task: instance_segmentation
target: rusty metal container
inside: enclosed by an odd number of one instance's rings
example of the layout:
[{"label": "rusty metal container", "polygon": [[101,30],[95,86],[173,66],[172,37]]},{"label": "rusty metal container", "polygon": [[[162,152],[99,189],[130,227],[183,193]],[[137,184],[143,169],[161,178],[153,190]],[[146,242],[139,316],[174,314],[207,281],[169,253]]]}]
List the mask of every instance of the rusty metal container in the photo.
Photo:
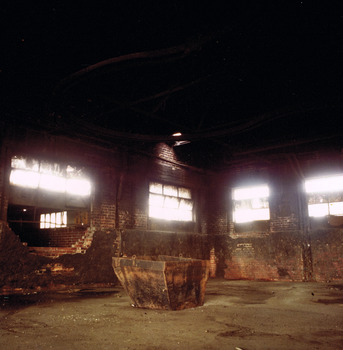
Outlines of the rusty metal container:
[{"label": "rusty metal container", "polygon": [[209,273],[209,261],[203,260],[169,256],[147,257],[137,257],[133,256],[132,258],[122,257],[113,257],[112,260],[113,269],[120,282],[132,300],[134,306],[143,308],[173,310],[180,310],[203,305],[204,301],[206,285]]}]

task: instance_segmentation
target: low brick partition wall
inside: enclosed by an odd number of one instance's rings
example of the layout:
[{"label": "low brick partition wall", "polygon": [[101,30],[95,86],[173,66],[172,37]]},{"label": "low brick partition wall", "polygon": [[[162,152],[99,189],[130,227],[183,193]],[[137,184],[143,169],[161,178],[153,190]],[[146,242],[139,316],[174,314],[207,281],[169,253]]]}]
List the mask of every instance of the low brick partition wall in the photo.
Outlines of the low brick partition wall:
[{"label": "low brick partition wall", "polygon": [[77,252],[77,248],[73,247],[29,247],[29,252],[36,255],[43,256],[51,258],[56,258],[62,255],[69,254],[76,254]]},{"label": "low brick partition wall", "polygon": [[69,254],[75,254],[79,253],[84,254],[91,245],[93,240],[93,235],[94,233],[90,231],[86,231],[77,241],[73,241],[71,245],[66,247],[55,247],[49,246],[51,247],[28,247],[30,253],[51,258],[56,258],[62,255]]}]

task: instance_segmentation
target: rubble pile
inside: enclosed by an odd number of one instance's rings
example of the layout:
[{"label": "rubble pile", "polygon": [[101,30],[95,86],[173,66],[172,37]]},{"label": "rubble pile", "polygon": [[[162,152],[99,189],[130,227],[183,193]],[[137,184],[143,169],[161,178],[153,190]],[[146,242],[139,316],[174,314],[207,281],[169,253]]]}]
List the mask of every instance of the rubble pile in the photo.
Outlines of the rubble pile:
[{"label": "rubble pile", "polygon": [[55,259],[40,256],[30,253],[28,247],[22,243],[17,235],[8,227],[7,223],[1,222],[0,225],[0,291],[40,290],[61,288],[72,285],[89,284],[115,284],[117,280],[114,274],[112,266],[112,256],[114,256],[114,233],[100,231],[95,233],[92,244],[85,254],[71,254],[63,255]]}]

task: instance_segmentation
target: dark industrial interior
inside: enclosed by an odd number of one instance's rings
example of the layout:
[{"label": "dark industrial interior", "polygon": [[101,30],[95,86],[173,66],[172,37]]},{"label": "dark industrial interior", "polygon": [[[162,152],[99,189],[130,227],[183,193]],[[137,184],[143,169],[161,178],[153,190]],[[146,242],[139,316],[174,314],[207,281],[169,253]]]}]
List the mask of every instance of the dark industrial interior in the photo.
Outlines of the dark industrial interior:
[{"label": "dark industrial interior", "polygon": [[[1,8],[2,36],[1,40],[0,75],[2,84],[0,122],[0,332],[0,349],[54,348],[113,349],[219,349],[337,349],[343,347],[343,318],[339,313],[343,298],[343,93],[342,85],[343,39],[343,14],[339,1],[247,2],[210,3],[204,2],[96,2],[80,3],[49,0],[38,4],[7,2]],[[134,307],[114,272],[112,258],[168,256],[208,262],[208,278],[204,305],[177,311],[155,311]],[[39,326],[40,311],[44,316],[45,333]],[[59,334],[47,317],[59,322]],[[62,321],[59,307],[66,310]]]}]

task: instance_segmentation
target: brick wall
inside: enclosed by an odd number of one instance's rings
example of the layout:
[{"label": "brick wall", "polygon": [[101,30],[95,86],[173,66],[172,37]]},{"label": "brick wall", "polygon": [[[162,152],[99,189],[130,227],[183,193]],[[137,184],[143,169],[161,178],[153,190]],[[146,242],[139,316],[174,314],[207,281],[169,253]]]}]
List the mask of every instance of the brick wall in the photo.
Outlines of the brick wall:
[{"label": "brick wall", "polygon": [[231,255],[226,261],[225,278],[230,279],[267,280],[303,281],[302,242],[296,232],[279,232],[261,237],[239,238],[233,239],[230,243]]},{"label": "brick wall", "polygon": [[6,220],[7,216],[8,203],[8,199],[5,193],[0,193],[0,220]]},{"label": "brick wall", "polygon": [[[152,151],[154,156],[150,157],[139,155],[129,154],[126,167],[122,172],[117,202],[118,204],[117,223],[116,227],[123,229],[141,229],[172,230],[181,231],[200,232],[195,223],[171,223],[150,219],[148,213],[149,181],[156,181],[167,184],[183,186],[190,188],[194,200],[197,196],[199,189],[202,185],[203,177],[191,169],[188,169],[186,165],[179,162],[173,148],[166,144],[160,142]],[[203,215],[198,216],[203,218]]]},{"label": "brick wall", "polygon": [[[222,275],[229,279],[304,280],[306,274],[319,281],[323,281],[343,278],[342,246],[342,229],[328,229],[309,233],[311,240],[305,237],[301,205],[302,201],[299,184],[301,180],[290,167],[288,161],[281,158],[271,162],[262,164],[249,164],[213,174],[206,174],[180,163],[172,147],[166,144],[157,144],[151,156],[126,151],[108,152],[83,146],[71,141],[65,144],[58,137],[48,142],[32,136],[31,138],[26,137],[26,145],[33,142],[35,154],[39,157],[41,152],[49,152],[62,159],[78,159],[80,163],[89,168],[95,184],[95,189],[90,218],[93,227],[98,231],[123,230],[125,238],[122,242],[124,254],[149,255],[161,254],[189,256],[195,258],[209,259],[211,249],[217,263],[217,275]],[[157,181],[191,188],[194,196],[197,222],[188,224],[180,223],[157,222],[149,219],[147,210],[149,181]],[[271,218],[267,226],[238,232],[231,218],[231,207],[230,188],[250,181],[269,183],[271,187],[270,208]],[[66,230],[49,230],[46,245],[54,245],[58,248],[73,248],[72,252],[77,252],[75,244],[83,237],[82,230],[75,232]],[[6,194],[2,185],[4,171],[0,166],[0,198],[1,208],[7,208]],[[25,150],[25,144],[16,151]],[[17,147],[15,139],[12,144]]]},{"label": "brick wall", "polygon": [[148,219],[147,210],[145,207],[144,209],[136,208],[133,215],[134,216],[133,221],[133,227],[137,229],[147,228],[148,224]]},{"label": "brick wall", "polygon": [[301,187],[302,179],[296,176],[289,168],[288,163],[283,164],[281,163],[270,169],[270,181],[269,181],[271,189],[270,202],[270,231],[272,232],[298,231],[300,228],[300,208],[299,208],[301,197],[300,199],[302,189]]},{"label": "brick wall", "polygon": [[6,187],[6,182],[5,178],[6,170],[5,168],[6,160],[4,157],[2,150],[0,150],[0,220],[6,220],[7,216],[8,201]]},{"label": "brick wall", "polygon": [[198,179],[198,174],[195,172],[188,169],[186,164],[179,162],[177,156],[174,151],[173,147],[170,146],[164,143],[159,143],[161,144],[157,144],[153,151],[157,158],[151,163],[151,167],[148,172],[150,180],[157,179],[160,181],[173,184],[174,183],[178,184],[182,184],[189,187],[193,187],[197,183]]},{"label": "brick wall", "polygon": [[40,242],[40,246],[64,247],[70,247],[74,244],[84,236],[87,228],[60,228],[56,229],[43,229],[39,231],[39,236],[35,239]]},{"label": "brick wall", "polygon": [[36,255],[43,256],[51,258],[56,258],[62,255],[69,254],[76,254],[76,249],[72,247],[29,247],[29,252]]},{"label": "brick wall", "polygon": [[310,232],[313,267],[313,276],[316,281],[324,282],[338,280],[343,280],[343,229],[328,229],[324,230],[316,230]]},{"label": "brick wall", "polygon": [[164,231],[132,230],[127,229],[122,231],[121,240],[122,249],[121,253],[128,256],[136,255],[137,256],[152,256],[163,255],[178,256],[181,254],[182,256],[197,259],[209,259],[210,253],[210,246],[208,238],[208,235],[189,233],[181,233]]},{"label": "brick wall", "polygon": [[[228,279],[253,279],[298,281],[307,280],[326,281],[343,279],[343,248],[342,229],[335,229],[327,227],[320,230],[308,229],[308,223],[306,197],[303,192],[302,183],[303,179],[289,169],[289,164],[281,160],[263,171],[263,177],[255,176],[261,182],[268,182],[271,188],[270,205],[270,219],[267,226],[259,225],[246,225],[251,228],[247,231],[237,230],[232,222],[230,213],[232,209],[228,206],[228,214],[221,214],[218,208],[222,208],[223,201],[222,196],[213,196],[208,207],[208,226],[217,239],[223,234],[220,227],[224,227],[225,215],[227,216],[227,234],[229,238],[221,241],[227,247],[221,251],[216,250],[217,260],[225,259],[224,276]],[[251,174],[257,170],[249,166],[247,175],[243,169],[217,175],[217,182],[225,191],[225,184],[229,183],[234,185],[239,182],[238,174],[243,179],[255,177]],[[209,226],[211,221],[216,222],[217,219],[219,223]],[[211,220],[211,214],[213,218],[219,218]]]},{"label": "brick wall", "polygon": [[92,223],[97,229],[104,230],[109,229],[113,229],[115,228],[116,218],[116,206],[113,202],[106,199],[102,199],[104,200],[100,203],[94,206],[91,216]]},{"label": "brick wall", "polygon": [[281,217],[274,214],[274,212],[272,216],[271,214],[270,227],[270,231],[272,232],[276,232],[283,231],[281,232],[290,231],[298,231],[299,229],[299,219],[294,213],[289,216],[285,216]]},{"label": "brick wall", "polygon": [[[93,177],[94,185],[94,190],[92,202],[91,217],[91,223],[94,228],[98,230],[103,230],[114,229],[116,225],[116,213],[117,207],[116,198],[117,194],[118,172],[114,166],[112,167],[106,164],[99,167]],[[105,163],[111,161],[106,159]]]},{"label": "brick wall", "polygon": [[[74,230],[73,234],[68,234],[68,230],[63,230],[65,231],[64,235],[67,236],[67,240],[64,243],[69,245],[58,245],[51,244],[51,246],[41,247],[28,247],[30,253],[38,255],[47,257],[56,258],[62,255],[69,254],[76,254],[78,253],[85,254],[88,248],[92,245],[94,233],[93,229],[89,228],[78,232],[80,233],[78,235]],[[69,230],[70,233],[73,230]],[[54,244],[58,244],[59,241],[56,243]]]}]

